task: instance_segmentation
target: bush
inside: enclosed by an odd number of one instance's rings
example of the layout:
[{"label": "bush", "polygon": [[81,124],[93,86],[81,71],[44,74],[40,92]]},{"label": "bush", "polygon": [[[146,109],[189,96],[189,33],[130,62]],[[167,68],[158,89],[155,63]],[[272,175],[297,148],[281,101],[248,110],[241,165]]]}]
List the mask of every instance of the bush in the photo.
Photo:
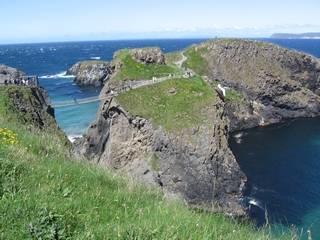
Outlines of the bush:
[{"label": "bush", "polygon": [[73,229],[74,224],[69,222],[71,217],[64,218],[66,217],[63,215],[59,215],[52,211],[47,208],[42,208],[39,212],[37,219],[33,222],[29,224],[28,229],[32,239],[43,240],[60,240],[69,239],[72,237]]}]

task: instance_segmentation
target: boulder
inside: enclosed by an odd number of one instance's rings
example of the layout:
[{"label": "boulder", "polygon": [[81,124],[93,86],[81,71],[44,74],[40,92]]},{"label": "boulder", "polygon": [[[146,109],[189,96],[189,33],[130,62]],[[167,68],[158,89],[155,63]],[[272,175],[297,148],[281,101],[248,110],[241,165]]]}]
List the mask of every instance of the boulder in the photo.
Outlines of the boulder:
[{"label": "boulder", "polygon": [[139,49],[134,49],[132,50],[132,54],[135,60],[141,62],[145,64],[165,64],[165,57],[160,48],[143,48]]}]

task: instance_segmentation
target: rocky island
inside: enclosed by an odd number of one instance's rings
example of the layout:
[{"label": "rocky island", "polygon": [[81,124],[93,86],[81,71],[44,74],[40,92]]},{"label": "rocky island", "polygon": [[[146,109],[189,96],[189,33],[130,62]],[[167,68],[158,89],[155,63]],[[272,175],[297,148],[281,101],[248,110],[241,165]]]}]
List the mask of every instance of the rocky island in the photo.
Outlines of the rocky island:
[{"label": "rocky island", "polygon": [[78,85],[99,87],[103,86],[105,82],[109,79],[110,75],[114,72],[114,66],[112,66],[109,62],[101,61],[83,61],[75,64],[70,68],[68,69],[66,74],[69,75],[74,75],[75,77],[74,82],[78,84]]},{"label": "rocky island", "polygon": [[245,208],[240,201],[246,185],[246,179],[228,145],[229,134],[235,131],[279,122],[289,118],[318,116],[320,111],[319,84],[320,69],[319,60],[311,56],[282,48],[272,44],[254,41],[221,39],[192,46],[179,53],[164,54],[147,49],[121,50],[116,53],[111,64],[118,65],[117,69],[106,82],[101,93],[103,97],[97,119],[89,128],[86,135],[76,143],[75,152],[92,160],[104,167],[132,176],[140,182],[160,187],[168,196],[183,199],[190,204],[238,216],[245,216]]}]

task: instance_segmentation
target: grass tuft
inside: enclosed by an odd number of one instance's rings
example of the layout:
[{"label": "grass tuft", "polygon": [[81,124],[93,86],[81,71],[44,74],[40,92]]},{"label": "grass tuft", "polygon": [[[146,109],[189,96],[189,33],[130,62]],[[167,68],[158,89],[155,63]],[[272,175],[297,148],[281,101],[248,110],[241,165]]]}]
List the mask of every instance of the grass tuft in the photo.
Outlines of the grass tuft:
[{"label": "grass tuft", "polygon": [[241,102],[245,101],[245,97],[239,92],[233,89],[227,89],[226,92],[225,100],[231,102]]}]

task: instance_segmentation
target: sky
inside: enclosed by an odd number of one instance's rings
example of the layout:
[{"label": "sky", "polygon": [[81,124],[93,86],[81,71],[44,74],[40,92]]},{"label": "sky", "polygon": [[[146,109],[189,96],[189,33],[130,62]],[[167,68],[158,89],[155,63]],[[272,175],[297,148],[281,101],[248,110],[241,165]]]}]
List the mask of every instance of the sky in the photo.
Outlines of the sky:
[{"label": "sky", "polygon": [[142,38],[168,38],[191,37],[266,37],[275,32],[320,32],[320,0],[314,0],[225,0],[160,0],[156,1],[148,0],[23,0],[0,0],[1,13],[0,18],[0,43],[34,42],[83,40],[131,39]]}]

